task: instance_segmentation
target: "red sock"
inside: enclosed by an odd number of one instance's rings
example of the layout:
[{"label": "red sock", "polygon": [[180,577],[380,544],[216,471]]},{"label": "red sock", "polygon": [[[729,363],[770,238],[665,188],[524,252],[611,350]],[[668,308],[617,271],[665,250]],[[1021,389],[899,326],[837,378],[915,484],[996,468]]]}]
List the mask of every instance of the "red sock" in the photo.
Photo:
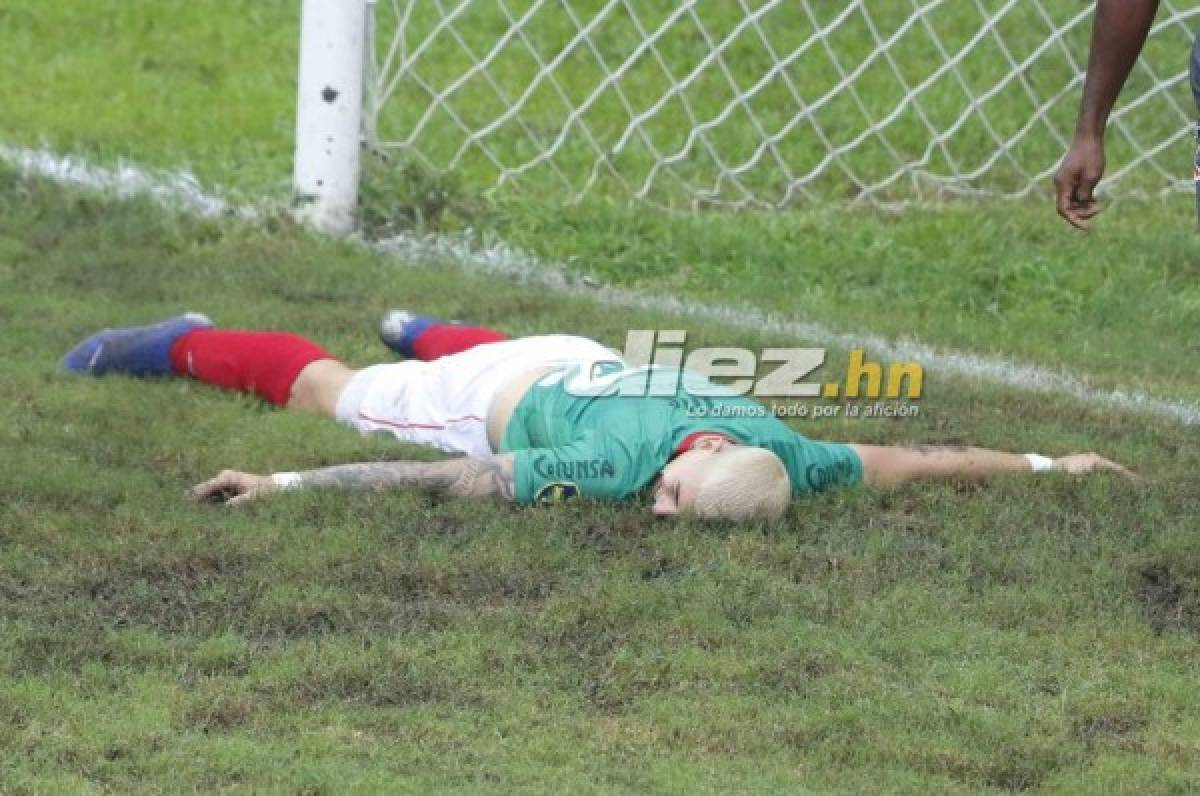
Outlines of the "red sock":
[{"label": "red sock", "polygon": [[334,358],[325,349],[301,336],[286,333],[195,329],[181,336],[173,345],[170,353],[172,365],[176,373],[191,376],[205,383],[228,389],[256,393],[268,401],[279,406],[286,406],[292,385],[302,369],[313,361]]},{"label": "red sock", "polygon": [[490,329],[452,324],[434,324],[421,331],[412,344],[413,352],[418,359],[428,361],[452,354],[461,352],[482,344],[501,341],[509,339],[507,335]]}]

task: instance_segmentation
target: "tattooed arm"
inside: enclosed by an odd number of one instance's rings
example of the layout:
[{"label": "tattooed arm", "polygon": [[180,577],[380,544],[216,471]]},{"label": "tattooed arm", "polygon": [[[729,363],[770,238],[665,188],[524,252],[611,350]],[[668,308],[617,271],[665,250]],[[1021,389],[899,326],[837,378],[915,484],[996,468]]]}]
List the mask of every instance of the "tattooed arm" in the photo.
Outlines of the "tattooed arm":
[{"label": "tattooed arm", "polygon": [[[912,480],[934,478],[968,480],[980,480],[992,475],[1009,472],[1033,472],[1033,464],[1026,455],[962,446],[937,446],[893,447],[865,445],[851,445],[863,462],[864,480],[868,485],[895,486]],[[1050,460],[1053,469],[1073,474],[1081,474],[1099,470],[1115,471],[1132,478],[1132,473],[1120,465],[1094,453],[1083,453],[1064,456]]]},{"label": "tattooed arm", "polygon": [[473,497],[495,497],[512,501],[515,493],[513,457],[506,453],[485,458],[463,458],[432,462],[387,461],[338,465],[275,477],[227,470],[193,488],[191,494],[194,499],[237,505],[286,489],[309,488],[329,488],[365,490],[418,489],[456,496]]}]

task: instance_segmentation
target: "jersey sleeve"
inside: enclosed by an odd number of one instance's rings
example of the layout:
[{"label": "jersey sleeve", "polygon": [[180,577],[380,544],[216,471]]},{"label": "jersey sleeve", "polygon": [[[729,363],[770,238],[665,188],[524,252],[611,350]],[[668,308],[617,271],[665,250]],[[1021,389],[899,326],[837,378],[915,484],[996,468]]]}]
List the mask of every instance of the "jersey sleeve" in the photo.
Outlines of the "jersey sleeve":
[{"label": "jersey sleeve", "polygon": [[636,494],[660,468],[650,466],[642,451],[631,450],[619,440],[605,435],[588,435],[571,443],[557,447],[514,450],[514,471],[517,503],[528,505],[552,504],[576,496],[618,501]]},{"label": "jersey sleeve", "polygon": [[863,467],[861,459],[852,447],[845,444],[813,441],[795,432],[783,452],[779,451],[789,472],[794,494],[801,495],[817,492],[836,487],[855,486],[863,482]]}]

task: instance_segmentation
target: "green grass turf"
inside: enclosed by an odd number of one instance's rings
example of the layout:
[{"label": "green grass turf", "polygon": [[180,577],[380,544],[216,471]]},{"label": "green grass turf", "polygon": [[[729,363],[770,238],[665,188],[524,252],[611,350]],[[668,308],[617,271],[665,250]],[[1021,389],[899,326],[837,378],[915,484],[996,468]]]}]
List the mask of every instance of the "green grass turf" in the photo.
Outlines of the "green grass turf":
[{"label": "green grass turf", "polygon": [[250,194],[286,195],[290,184],[299,12],[294,3],[229,1],[193,3],[182,0],[162,2],[17,2],[0,7],[0,26],[6,32],[2,58],[10,93],[0,112],[0,139],[9,144],[46,145],[108,163],[125,157],[167,169],[191,168],[203,181]]},{"label": "green grass turf", "polygon": [[[1200,619],[1195,432],[1160,421],[931,376],[918,420],[804,422],[814,435],[882,442],[964,442],[1046,452],[1099,448],[1151,478],[1140,490],[1107,480],[1004,479],[977,490],[935,486],[826,495],[796,507],[784,529],[719,529],[650,522],[641,511],[584,505],[529,513],[412,496],[293,495],[239,514],[186,504],[183,488],[225,466],[270,470],[420,453],[187,383],[84,382],[56,371],[57,357],[94,328],[202,308],[227,325],[287,327],[312,335],[357,365],[380,358],[373,319],[392,304],[493,323],[515,333],[572,329],[618,344],[629,327],[662,327],[671,319],[619,312],[442,270],[405,269],[274,221],[259,229],[174,218],[143,204],[120,205],[0,175],[0,351],[6,366],[0,399],[0,790],[23,793],[138,790],[324,792],[397,790],[703,790],[1169,792],[1200,787],[1195,663]],[[1188,364],[1200,298],[1190,199],[1119,206],[1087,238],[1070,234],[1045,205],[963,204],[894,216],[833,206],[767,216],[711,214],[689,220],[599,197],[572,209],[525,194],[484,202],[476,173],[437,177],[397,165],[369,176],[365,209],[373,230],[477,227],[610,283],[767,308],[801,318],[1066,366],[1108,384],[1192,399],[1198,378]],[[11,2],[0,7],[6,94],[0,106],[0,141],[194,171],[202,180],[248,197],[286,195],[290,170],[297,7],[294,2]],[[691,327],[693,343],[792,345],[714,326]],[[993,115],[1003,126],[1021,121],[1028,109],[1001,96]],[[958,6],[948,3],[947,35],[962,37]]]},{"label": "green grass turf", "polygon": [[[492,323],[515,333],[576,330],[619,344],[625,329],[662,322],[441,269],[403,268],[350,245],[315,239],[278,220],[260,229],[174,217],[143,203],[119,204],[0,173],[0,357],[7,364],[0,391],[0,778],[11,793],[164,791],[301,792],[727,791],[1168,793],[1200,787],[1197,671],[1200,625],[1200,461],[1193,432],[1168,423],[931,375],[918,419],[807,421],[798,426],[816,436],[883,442],[964,442],[1045,453],[1098,448],[1146,475],[1140,488],[1108,478],[1002,478],[984,486],[922,485],[895,492],[839,491],[796,504],[782,528],[727,528],[651,520],[643,507],[611,508],[585,502],[541,512],[413,495],[294,494],[238,512],[188,503],[184,488],[227,466],[263,471],[424,454],[186,381],[85,380],[59,371],[58,357],[93,329],[201,308],[227,326],[289,328],[312,336],[357,366],[382,359],[373,324],[393,304]],[[781,342],[713,326],[690,326],[695,342],[752,345]]]},{"label": "green grass turf", "polygon": [[1200,373],[1185,364],[1200,313],[1200,250],[1189,198],[1118,206],[1089,237],[1071,233],[1047,205],[954,205],[934,210],[913,210],[898,216],[836,208],[715,220],[708,216],[669,218],[602,201],[541,213],[497,211],[490,221],[502,238],[606,283],[730,304],[745,304],[790,318],[821,321],[833,329],[876,332],[891,338],[915,338],[959,349],[1030,361],[1089,375],[1096,384],[1194,401],[1200,390]]},{"label": "green grass turf", "polygon": [[[1048,203],[960,203],[893,216],[860,208],[808,205],[786,213],[683,217],[597,195],[578,206],[563,207],[553,195],[507,194],[490,201],[480,199],[481,177],[468,173],[439,176],[396,163],[369,166],[363,213],[371,233],[470,227],[494,233],[549,260],[616,284],[762,308],[846,330],[864,330],[1062,367],[1092,377],[1098,385],[1191,400],[1200,387],[1196,369],[1185,366],[1200,311],[1200,272],[1190,197],[1121,205],[1099,220],[1091,237],[1076,235],[1054,216]],[[251,197],[286,197],[290,170],[298,8],[294,2],[104,2],[12,0],[0,8],[5,44],[0,53],[8,89],[0,109],[0,142],[50,146],[110,164],[123,157],[161,168],[191,167],[203,181]],[[971,4],[946,4],[931,21],[951,41],[964,40],[979,24]],[[987,106],[994,121],[1008,124],[1028,118],[1024,99],[1003,93]],[[477,3],[464,31],[483,40],[496,28],[497,6]],[[1001,31],[1019,54],[1041,36],[1042,21],[1020,30],[1013,16]],[[990,43],[969,63],[971,79],[983,80],[1004,65]],[[1175,32],[1157,39],[1150,54],[1155,64],[1173,63],[1170,53],[1187,47]],[[441,76],[462,56],[434,49],[421,62]],[[1048,80],[1064,66],[1053,53],[1029,79]],[[1066,0],[1045,4],[1059,21],[1079,11]],[[862,88],[867,101],[885,101],[890,88]],[[1182,141],[1177,154],[1182,174],[1190,162],[1190,146]],[[929,52],[905,50],[916,65],[927,64]],[[515,81],[522,71],[510,63],[498,71]],[[1042,148],[1056,146],[1047,134],[1032,137]],[[1084,44],[1077,32],[1066,42],[1081,53]],[[1145,89],[1139,70],[1130,91]],[[397,113],[413,107],[398,101]],[[1061,109],[1069,117],[1073,98]]]}]

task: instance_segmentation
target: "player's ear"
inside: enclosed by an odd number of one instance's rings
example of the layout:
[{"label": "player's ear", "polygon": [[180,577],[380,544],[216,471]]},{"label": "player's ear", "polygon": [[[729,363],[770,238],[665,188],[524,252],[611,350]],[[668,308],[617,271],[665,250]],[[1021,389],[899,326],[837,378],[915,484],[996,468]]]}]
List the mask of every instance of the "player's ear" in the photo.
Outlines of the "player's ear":
[{"label": "player's ear", "polygon": [[672,516],[679,513],[679,507],[668,490],[658,490],[654,497],[654,502],[651,507],[651,511],[658,517]]}]

